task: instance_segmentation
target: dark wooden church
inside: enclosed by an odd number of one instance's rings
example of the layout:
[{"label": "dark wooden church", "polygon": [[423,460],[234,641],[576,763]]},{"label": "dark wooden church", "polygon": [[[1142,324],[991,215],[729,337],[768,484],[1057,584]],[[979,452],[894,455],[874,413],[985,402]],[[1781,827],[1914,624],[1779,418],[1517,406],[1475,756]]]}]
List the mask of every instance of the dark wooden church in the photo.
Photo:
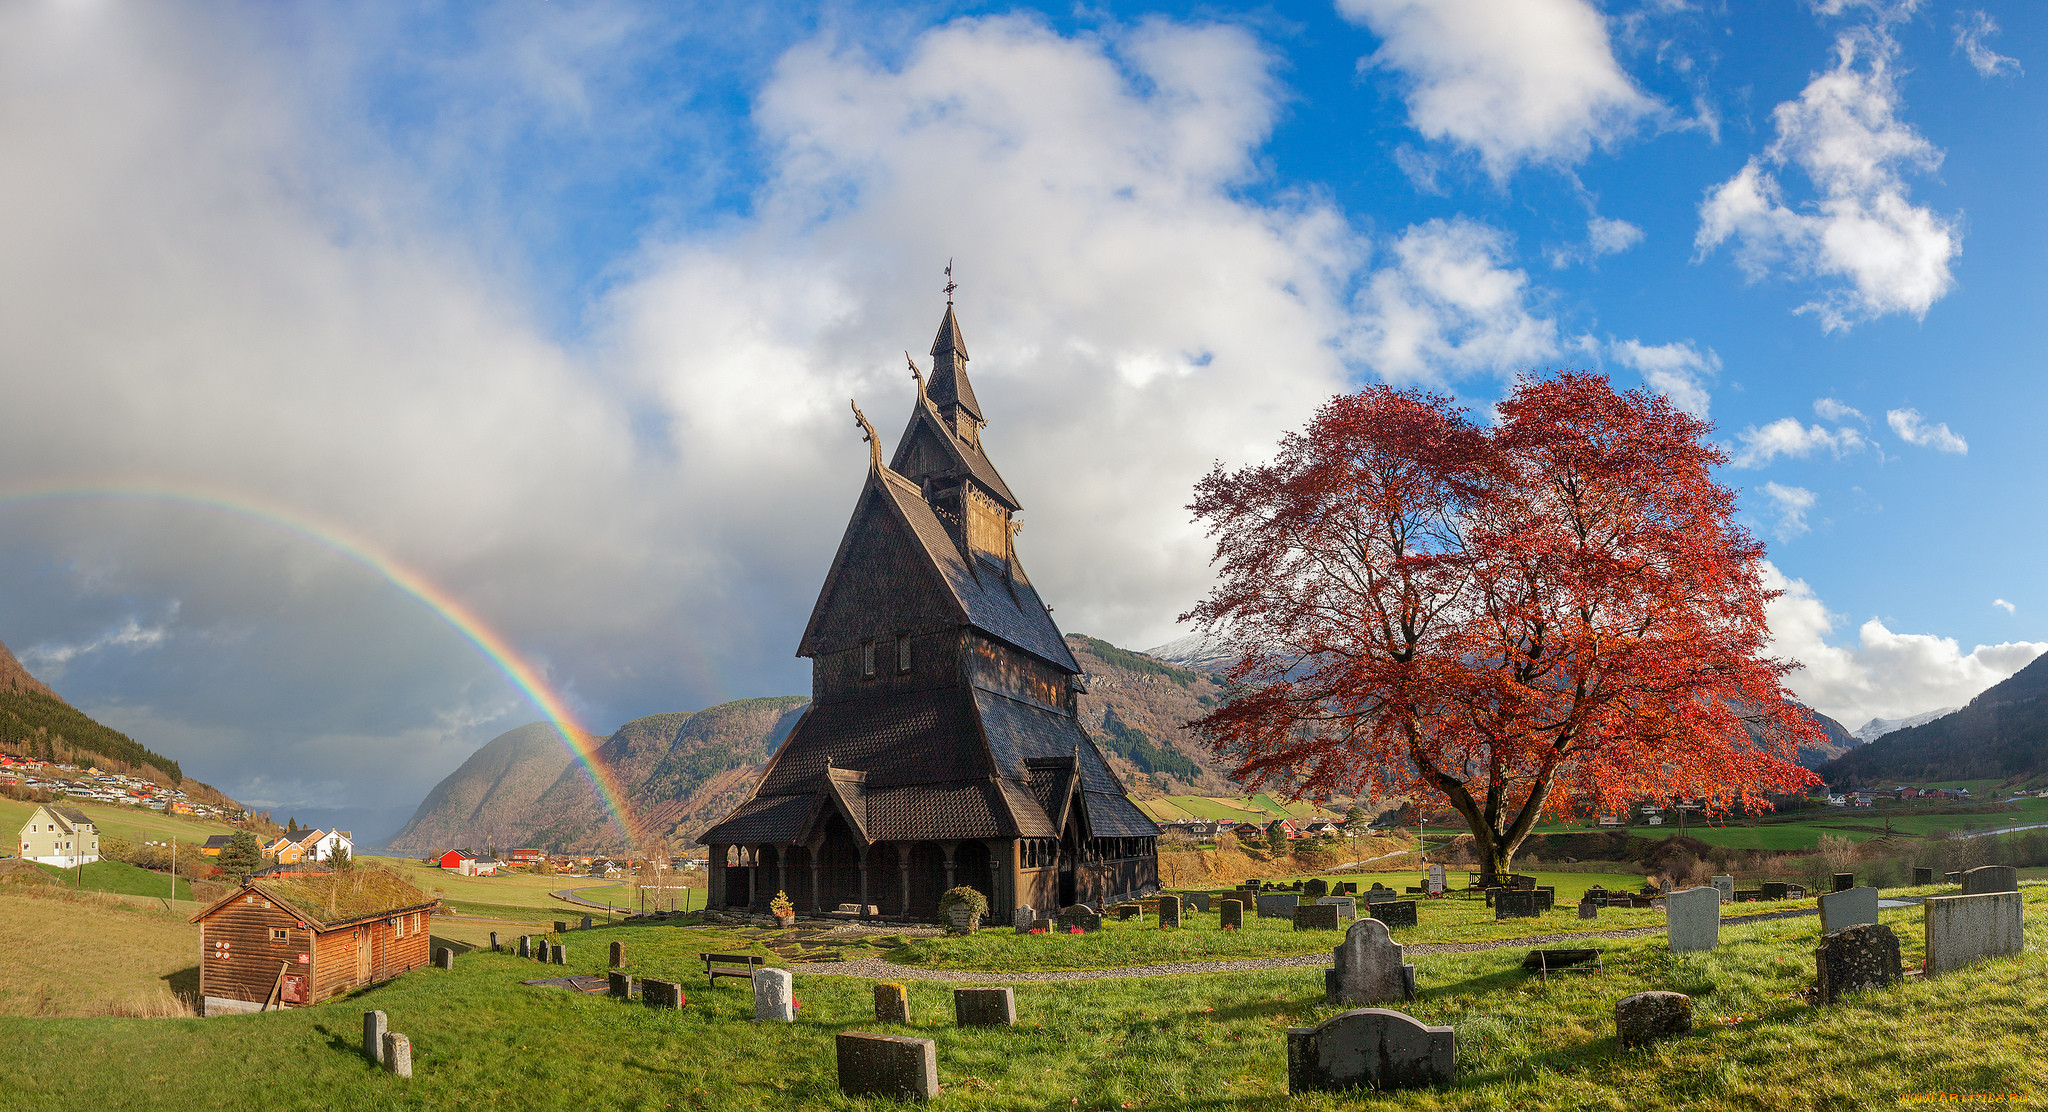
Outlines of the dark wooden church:
[{"label": "dark wooden church", "polygon": [[813,661],[813,703],[771,760],[751,798],[699,838],[710,847],[710,906],[764,910],[779,890],[803,913],[873,908],[882,916],[932,919],[943,891],[969,885],[986,895],[992,920],[1006,924],[1017,906],[1046,910],[1156,889],[1158,828],[1133,804],[1075,715],[1082,673],[1016,556],[1018,501],[982,450],[983,413],[965,373],[968,357],[950,301],[933,346],[930,384],[917,374],[918,398],[892,461],[885,466],[874,430],[855,408],[870,447],[870,470],[797,652]]}]

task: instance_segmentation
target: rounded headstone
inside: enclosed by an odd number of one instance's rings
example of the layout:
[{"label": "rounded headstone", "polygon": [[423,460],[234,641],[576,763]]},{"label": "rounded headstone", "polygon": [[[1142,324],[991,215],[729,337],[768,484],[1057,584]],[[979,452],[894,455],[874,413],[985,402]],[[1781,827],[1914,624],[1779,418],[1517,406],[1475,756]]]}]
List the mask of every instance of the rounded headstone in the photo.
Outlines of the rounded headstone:
[{"label": "rounded headstone", "polygon": [[1633,1047],[1688,1033],[1693,1028],[1693,1011],[1691,998],[1684,994],[1666,991],[1648,991],[1629,996],[1618,1002],[1614,1008],[1618,1042],[1625,1047]]}]

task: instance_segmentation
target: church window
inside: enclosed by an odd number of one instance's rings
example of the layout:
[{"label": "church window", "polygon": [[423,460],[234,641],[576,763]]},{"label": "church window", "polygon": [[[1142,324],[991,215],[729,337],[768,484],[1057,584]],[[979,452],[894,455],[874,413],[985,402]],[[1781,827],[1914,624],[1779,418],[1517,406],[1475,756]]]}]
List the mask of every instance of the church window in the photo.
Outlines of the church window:
[{"label": "church window", "polygon": [[863,678],[873,678],[876,674],[875,649],[872,641],[862,643],[861,649],[862,657],[862,672]]},{"label": "church window", "polygon": [[899,634],[896,639],[897,658],[896,669],[899,674],[908,674],[911,670],[911,643],[909,634]]}]

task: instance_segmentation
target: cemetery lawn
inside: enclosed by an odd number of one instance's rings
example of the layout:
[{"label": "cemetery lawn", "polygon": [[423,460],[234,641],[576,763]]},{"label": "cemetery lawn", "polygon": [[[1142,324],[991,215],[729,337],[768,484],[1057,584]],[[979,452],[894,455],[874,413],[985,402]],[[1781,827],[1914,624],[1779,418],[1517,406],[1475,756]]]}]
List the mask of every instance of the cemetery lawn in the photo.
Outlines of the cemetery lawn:
[{"label": "cemetery lawn", "polygon": [[[869,1109],[894,1105],[845,1099],[835,1089],[833,1034],[862,1029],[935,1039],[942,1096],[931,1105],[940,1112],[992,1109],[1360,1109],[1468,1110],[1855,1109],[1893,1106],[1918,1094],[2048,1094],[2048,1060],[2038,1053],[2048,1001],[2048,888],[2026,888],[2029,953],[1815,1008],[1795,997],[1814,979],[1815,919],[1725,925],[1718,951],[1673,957],[1658,937],[1607,942],[1605,974],[1538,979],[1519,972],[1520,949],[1418,957],[1417,1019],[1456,1028],[1459,1081],[1454,1087],[1400,1093],[1287,1096],[1284,1029],[1328,1019],[1319,969],[1015,985],[1018,1028],[960,1030],[951,1021],[950,985],[910,982],[911,1025],[876,1024],[869,980],[799,973],[796,1024],[753,1024],[749,989],[735,980],[707,990],[695,952],[714,948],[703,931],[647,924],[568,934],[572,972],[599,972],[606,941],[625,943],[630,973],[683,981],[689,1006],[674,1013],[517,982],[557,970],[490,952],[463,955],[452,972],[426,969],[353,997],[305,1009],[203,1020],[0,1019],[12,1052],[0,1060],[0,1092],[21,1112],[211,1107],[328,1108]],[[1646,1049],[1624,1052],[1613,1041],[1613,1002],[1648,988],[1684,991],[1695,997],[1696,1033]],[[358,1055],[361,1011],[376,1007],[413,1040],[416,1077],[405,1082],[381,1073]],[[1919,909],[1882,913],[1900,934],[1909,966],[1921,959]]]}]

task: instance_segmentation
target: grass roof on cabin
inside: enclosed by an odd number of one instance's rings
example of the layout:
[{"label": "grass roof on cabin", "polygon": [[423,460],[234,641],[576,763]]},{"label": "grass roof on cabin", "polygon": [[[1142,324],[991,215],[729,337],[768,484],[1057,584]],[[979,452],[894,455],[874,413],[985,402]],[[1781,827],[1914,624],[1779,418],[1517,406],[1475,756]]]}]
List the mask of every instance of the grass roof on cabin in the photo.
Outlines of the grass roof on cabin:
[{"label": "grass roof on cabin", "polygon": [[329,874],[279,879],[260,879],[255,882],[257,887],[289,903],[296,909],[325,923],[342,922],[432,903],[434,898],[389,870],[360,865]]}]

